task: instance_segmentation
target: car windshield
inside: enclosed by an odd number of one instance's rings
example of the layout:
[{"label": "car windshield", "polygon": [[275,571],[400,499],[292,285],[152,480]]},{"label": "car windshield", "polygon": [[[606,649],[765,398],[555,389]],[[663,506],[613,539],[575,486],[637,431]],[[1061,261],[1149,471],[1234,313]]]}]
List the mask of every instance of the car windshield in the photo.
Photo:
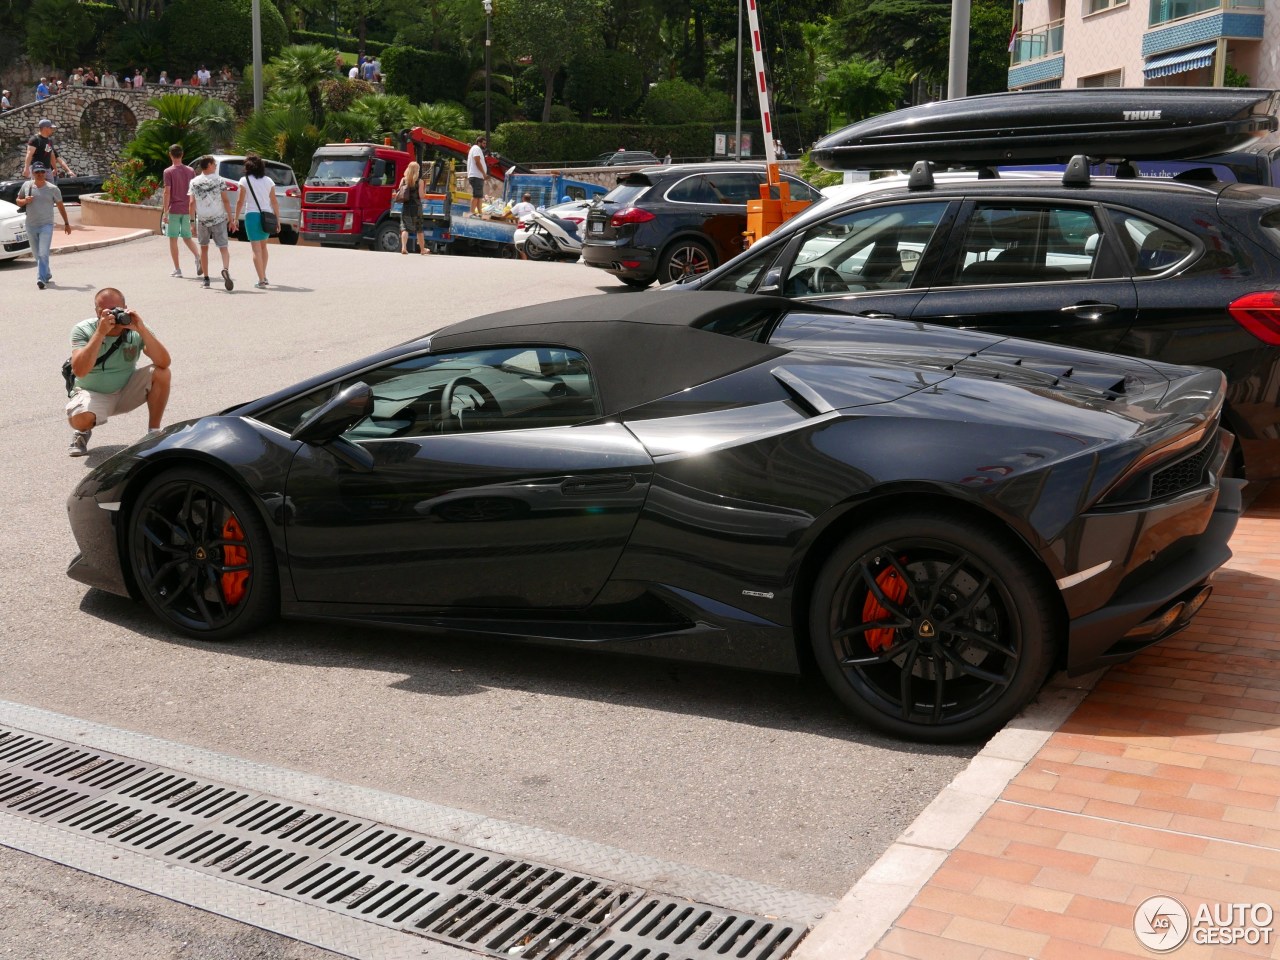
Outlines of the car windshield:
[{"label": "car windshield", "polygon": [[[290,186],[295,182],[291,168],[281,165],[267,163],[266,168],[266,175],[278,186]],[[219,165],[218,171],[220,176],[226,180],[237,181],[245,176],[244,160],[223,160]]]},{"label": "car windshield", "polygon": [[650,184],[646,182],[641,184],[631,183],[619,184],[602,199],[607,203],[614,203],[622,205],[628,204],[638,198],[649,188]]},{"label": "car windshield", "polygon": [[339,157],[313,158],[312,166],[306,180],[306,185],[345,185],[357,183],[364,177],[367,160],[362,157]]}]

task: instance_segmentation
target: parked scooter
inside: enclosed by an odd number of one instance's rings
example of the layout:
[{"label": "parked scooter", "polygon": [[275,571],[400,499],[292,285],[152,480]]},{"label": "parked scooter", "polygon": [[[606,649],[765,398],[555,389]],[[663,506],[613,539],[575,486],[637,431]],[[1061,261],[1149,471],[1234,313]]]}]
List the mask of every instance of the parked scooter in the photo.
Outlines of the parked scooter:
[{"label": "parked scooter", "polygon": [[544,210],[536,210],[523,219],[513,238],[515,248],[530,260],[550,260],[575,261],[579,259],[583,246],[579,226],[583,221],[574,216],[563,217]]}]

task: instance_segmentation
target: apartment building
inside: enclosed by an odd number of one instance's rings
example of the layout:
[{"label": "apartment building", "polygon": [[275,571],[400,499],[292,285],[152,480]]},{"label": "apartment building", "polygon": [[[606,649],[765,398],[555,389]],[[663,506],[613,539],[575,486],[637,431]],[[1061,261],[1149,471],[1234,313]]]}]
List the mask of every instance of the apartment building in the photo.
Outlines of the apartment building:
[{"label": "apartment building", "polygon": [[1008,87],[1012,90],[1101,86],[1224,86],[1229,79],[1246,78],[1250,87],[1280,88],[1280,0],[1028,0],[1015,4]]}]

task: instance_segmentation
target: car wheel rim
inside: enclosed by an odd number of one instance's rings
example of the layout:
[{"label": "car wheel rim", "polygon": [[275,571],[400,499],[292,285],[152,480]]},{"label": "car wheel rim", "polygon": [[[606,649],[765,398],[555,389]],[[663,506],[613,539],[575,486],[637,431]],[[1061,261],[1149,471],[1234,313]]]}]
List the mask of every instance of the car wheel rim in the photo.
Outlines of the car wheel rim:
[{"label": "car wheel rim", "polygon": [[695,246],[686,246],[675,249],[669,259],[668,280],[673,281],[686,277],[700,275],[710,271],[710,260],[703,250]]},{"label": "car wheel rim", "polygon": [[236,619],[252,586],[253,562],[251,546],[233,509],[210,488],[196,481],[175,481],[156,490],[148,501],[139,507],[135,524],[134,550],[138,583],[164,615],[188,629],[199,631],[216,630]]},{"label": "car wheel rim", "polygon": [[1002,583],[978,557],[952,545],[926,540],[885,543],[865,553],[844,572],[833,595],[828,632],[836,659],[846,679],[861,698],[886,715],[915,724],[936,725],[957,723],[988,711],[1013,683],[1024,647],[1015,607]]}]

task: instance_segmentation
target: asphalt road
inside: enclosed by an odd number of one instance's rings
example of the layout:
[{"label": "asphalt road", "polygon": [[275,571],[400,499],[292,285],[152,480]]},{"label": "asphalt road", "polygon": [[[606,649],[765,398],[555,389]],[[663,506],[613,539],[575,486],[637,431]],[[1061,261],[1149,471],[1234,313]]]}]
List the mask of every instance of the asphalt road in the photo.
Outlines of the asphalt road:
[{"label": "asphalt road", "polygon": [[151,239],[53,258],[54,286],[40,293],[31,260],[0,264],[9,403],[0,414],[5,447],[0,476],[5,491],[0,564],[0,697],[263,762],[314,773],[788,888],[838,898],[978,749],[934,748],[890,741],[858,726],[815,681],[486,641],[284,622],[240,643],[210,646],[164,630],[140,605],[85,588],[64,576],[75,547],[65,519],[65,496],[86,469],[145,432],[142,414],[123,417],[95,430],[88,459],[70,459],[58,368],[68,352],[70,326],[92,314],[92,293],[104,284],[120,287],[175,357],[171,420],[202,415],[463,317],[519,305],[597,293],[606,311],[613,297],[639,295],[584,266],[272,246],[269,291],[255,291],[247,246],[231,246],[237,291],[202,290],[195,279],[173,280],[164,239]]}]

